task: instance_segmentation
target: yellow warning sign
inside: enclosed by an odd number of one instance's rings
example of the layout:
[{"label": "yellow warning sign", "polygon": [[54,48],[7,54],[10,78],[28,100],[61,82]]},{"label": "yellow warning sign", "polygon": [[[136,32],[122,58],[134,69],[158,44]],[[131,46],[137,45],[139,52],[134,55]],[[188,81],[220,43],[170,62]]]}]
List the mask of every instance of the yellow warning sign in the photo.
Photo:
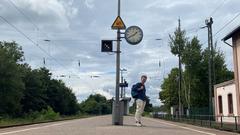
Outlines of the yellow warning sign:
[{"label": "yellow warning sign", "polygon": [[119,15],[115,20],[113,24],[112,25],[112,29],[126,29],[126,27],[123,21]]}]

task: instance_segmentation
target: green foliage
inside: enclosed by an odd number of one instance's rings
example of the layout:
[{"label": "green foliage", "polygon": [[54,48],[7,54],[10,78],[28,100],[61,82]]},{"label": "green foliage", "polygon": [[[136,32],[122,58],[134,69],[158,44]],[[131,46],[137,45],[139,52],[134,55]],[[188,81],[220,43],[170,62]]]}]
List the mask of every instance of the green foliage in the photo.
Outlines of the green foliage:
[{"label": "green foliage", "polygon": [[[187,42],[185,49],[183,50],[182,61],[182,62],[185,66],[185,71],[183,72],[182,89],[181,96],[183,97],[182,100],[183,104],[184,102],[185,107],[189,107],[192,105],[191,102],[192,100],[192,103],[198,99],[200,98],[197,96],[192,97],[191,95],[198,95],[207,96],[203,94],[206,94],[205,89],[204,90],[201,86],[200,88],[202,82],[200,78],[198,77],[202,76],[202,69],[201,71],[203,57],[202,54],[201,45],[197,37],[193,37],[193,39],[192,40]],[[201,103],[199,102],[206,102],[204,101],[196,101],[200,103],[194,105],[199,106],[203,106],[205,105],[200,105]]]},{"label": "green foliage", "polygon": [[153,112],[158,112],[163,111],[160,105],[160,107],[158,106],[153,106]]},{"label": "green foliage", "polygon": [[0,49],[4,51],[5,55],[6,56],[12,60],[10,61],[16,62],[20,62],[24,60],[23,54],[24,56],[24,54],[21,47],[19,47],[17,43],[13,41],[14,42],[1,42],[0,40]]},{"label": "green foliage", "polygon": [[109,101],[103,96],[99,94],[95,94],[97,95],[91,95],[84,101],[79,105],[81,112],[93,115],[111,114],[109,113],[111,113],[111,109],[112,103],[109,99]]},{"label": "green foliage", "polygon": [[129,111],[130,114],[134,114],[136,109],[136,103],[135,100],[132,106],[130,106]]},{"label": "green foliage", "polygon": [[29,113],[27,117],[33,120],[33,121],[36,120],[34,121],[47,120],[55,120],[59,118],[60,117],[59,113],[54,112],[52,108],[48,106],[47,109],[44,109],[38,112],[39,111],[31,112],[30,115]]},{"label": "green foliage", "polygon": [[186,44],[187,38],[185,38],[185,31],[181,30],[181,29],[179,26],[174,33],[173,35],[169,35],[170,40],[169,44],[171,49],[171,51],[174,55],[178,55],[182,56],[181,52],[184,50]]},{"label": "green foliage", "polygon": [[153,110],[153,106],[150,102],[150,99],[147,95],[146,104],[144,110],[146,112],[152,112]]},{"label": "green foliage", "polygon": [[182,53],[183,53],[182,57],[182,61],[185,65],[185,67],[188,71],[189,69],[190,74],[194,73],[197,70],[201,63],[203,55],[202,57],[201,47],[203,47],[200,44],[199,39],[198,41],[197,37],[194,37],[191,41],[186,44],[185,48]]},{"label": "green foliage", "polygon": [[[209,55],[208,49],[202,50],[202,46],[197,38],[198,37],[194,37],[189,41],[185,36],[185,32],[178,28],[170,38],[170,44],[172,55],[176,55],[180,54],[182,62],[184,66],[184,71],[182,71],[182,76],[183,74],[182,80],[181,101],[184,107],[191,108],[191,107],[200,108],[204,108],[208,107],[209,103],[208,74],[208,53]],[[164,104],[164,108],[166,108],[169,112],[171,106],[178,105],[178,68],[173,68],[169,74],[164,80],[161,86],[162,90],[159,94],[159,98],[161,99]],[[229,80],[233,79],[233,72],[228,70],[225,63],[223,52],[216,48],[217,43],[215,43],[215,47],[213,53],[214,69],[214,73],[212,77],[213,79],[215,76],[214,84],[220,83]],[[178,48],[180,44],[180,53]]]},{"label": "green foliage", "polygon": [[74,94],[73,94],[71,89],[67,88],[63,82],[58,80],[54,80],[54,79],[50,81],[49,86],[47,90],[47,96],[48,98],[47,103],[52,107],[54,111],[58,112],[63,115],[69,115],[76,114],[78,111],[78,107],[77,100]]},{"label": "green foliage", "polygon": [[155,107],[153,108],[153,112],[168,112],[168,108],[165,107],[167,106],[162,105],[159,107]]},{"label": "green foliage", "polygon": [[18,45],[14,42],[11,43],[1,42],[0,43],[0,92],[0,115],[14,115],[14,116],[18,115],[21,111],[21,106],[20,101],[23,96],[23,94],[24,84],[22,79],[22,75],[19,69],[19,64],[16,63],[22,60],[23,53],[20,48],[16,46]]},{"label": "green foliage", "polygon": [[48,106],[47,110],[43,110],[41,113],[43,114],[44,118],[45,119],[50,120],[48,119],[53,120],[54,120],[59,118],[59,113],[54,112],[52,108]]},{"label": "green foliage", "polygon": [[167,78],[165,78],[163,84],[161,85],[162,91],[159,93],[159,97],[164,105],[168,107],[166,108],[169,108],[174,105],[178,104],[178,72],[179,72],[178,68],[173,68]]},{"label": "green foliage", "polygon": [[44,117],[49,118],[55,117],[54,111],[62,115],[72,115],[78,113],[79,109],[76,97],[70,88],[66,87],[66,86],[63,82],[59,80],[51,79],[51,74],[47,68],[34,69],[34,70],[25,63],[23,63],[23,53],[22,48],[18,46],[15,42],[0,42],[0,79],[0,116],[19,117],[29,114],[33,115],[44,114]]},{"label": "green foliage", "polygon": [[29,68],[25,68],[25,74],[24,79],[25,85],[24,96],[21,101],[21,102],[23,106],[23,113],[27,113],[31,111],[41,111],[42,109],[46,109],[47,107],[46,99],[47,99],[46,91],[46,87],[43,85],[43,81],[41,81],[41,77],[42,75],[41,70],[35,69],[36,70],[32,70]]}]

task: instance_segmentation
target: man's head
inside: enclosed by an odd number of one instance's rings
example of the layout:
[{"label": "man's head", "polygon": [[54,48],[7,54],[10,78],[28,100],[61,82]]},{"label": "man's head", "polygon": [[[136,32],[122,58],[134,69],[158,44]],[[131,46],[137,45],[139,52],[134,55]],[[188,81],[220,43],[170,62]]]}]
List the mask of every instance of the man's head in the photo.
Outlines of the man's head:
[{"label": "man's head", "polygon": [[142,75],[141,78],[141,83],[144,84],[146,82],[147,78],[147,76],[146,75]]}]

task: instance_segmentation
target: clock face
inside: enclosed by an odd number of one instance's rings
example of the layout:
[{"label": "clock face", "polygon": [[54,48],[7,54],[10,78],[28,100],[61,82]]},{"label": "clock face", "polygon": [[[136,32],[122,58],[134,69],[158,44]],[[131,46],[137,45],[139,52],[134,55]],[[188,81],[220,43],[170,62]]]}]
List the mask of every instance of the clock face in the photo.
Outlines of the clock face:
[{"label": "clock face", "polygon": [[130,44],[135,45],[141,42],[143,37],[143,31],[137,26],[132,26],[128,28],[127,28],[125,32],[125,37],[126,41]]}]

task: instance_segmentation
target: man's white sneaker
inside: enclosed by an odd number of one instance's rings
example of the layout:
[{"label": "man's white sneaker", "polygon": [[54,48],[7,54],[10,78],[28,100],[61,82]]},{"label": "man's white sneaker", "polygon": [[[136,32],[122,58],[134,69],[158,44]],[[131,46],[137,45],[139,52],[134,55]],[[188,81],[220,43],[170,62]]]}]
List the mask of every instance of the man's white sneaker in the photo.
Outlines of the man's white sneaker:
[{"label": "man's white sneaker", "polygon": [[139,122],[136,122],[136,126],[141,127],[143,125]]}]

